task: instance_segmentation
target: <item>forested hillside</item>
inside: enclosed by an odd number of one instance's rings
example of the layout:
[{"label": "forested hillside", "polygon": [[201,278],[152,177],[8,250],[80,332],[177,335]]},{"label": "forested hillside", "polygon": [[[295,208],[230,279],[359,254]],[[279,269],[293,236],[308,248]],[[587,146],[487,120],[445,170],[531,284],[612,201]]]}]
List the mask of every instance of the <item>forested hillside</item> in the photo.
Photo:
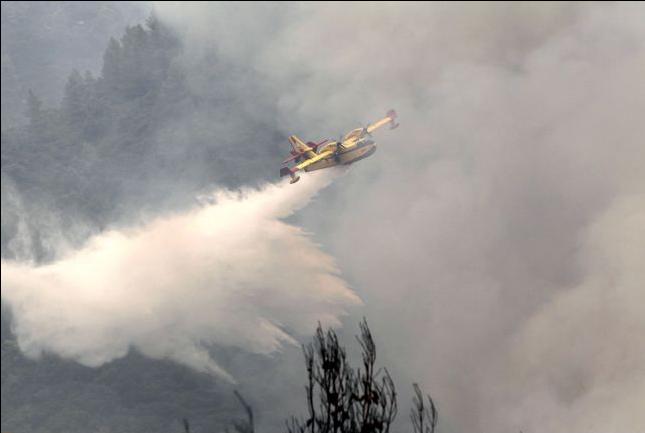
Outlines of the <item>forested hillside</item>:
[{"label": "forested hillside", "polygon": [[[257,120],[251,113],[257,109],[270,110],[272,101],[259,95],[251,101],[238,95],[236,84],[244,80],[245,94],[254,94],[254,79],[251,71],[242,71],[209,56],[192,63],[189,71],[184,65],[184,50],[179,38],[152,16],[145,24],[128,27],[121,38],[107,41],[100,75],[72,70],[64,88],[61,106],[46,105],[35,91],[27,92],[26,124],[2,130],[2,259],[34,260],[41,263],[53,260],[68,248],[80,245],[91,235],[116,226],[135,225],[147,217],[193,206],[197,195],[220,185],[237,186],[274,178],[281,135],[274,126]],[[150,361],[133,352],[123,359],[93,370],[49,355],[40,361],[28,360],[21,354],[10,331],[10,312],[2,308],[2,431],[22,432],[76,432],[99,431],[146,432],[179,429],[181,417],[188,416],[199,431],[222,428],[239,409],[229,386],[168,362]]]},{"label": "forested hillside", "polygon": [[98,1],[94,2],[72,1],[40,2],[36,1],[2,1],[1,49],[2,53],[2,129],[25,123],[26,94],[31,87],[47,104],[57,105],[61,98],[65,82],[72,69],[99,71],[102,51],[109,37],[120,35],[126,25],[144,21],[150,10],[150,5],[144,2],[118,2]]},{"label": "forested hillside", "polygon": [[[182,64],[182,48],[178,39],[151,17],[146,26],[128,27],[120,41],[111,39],[104,54],[104,63],[100,77],[74,70],[67,81],[61,106],[54,108],[43,105],[38,95],[32,92],[28,94],[28,125],[5,130],[2,134],[2,170],[3,190],[2,257],[16,257],[33,254],[37,260],[50,259],[55,255],[61,236],[67,241],[80,242],[90,233],[142,214],[192,204],[196,191],[205,191],[215,185],[241,185],[273,176],[280,136],[273,125],[265,125],[247,114],[247,104],[271,103],[260,99],[249,101],[242,100],[227,86],[231,75],[239,76],[238,72],[210,57],[187,73]],[[208,92],[191,88],[191,76],[208,81]]]}]

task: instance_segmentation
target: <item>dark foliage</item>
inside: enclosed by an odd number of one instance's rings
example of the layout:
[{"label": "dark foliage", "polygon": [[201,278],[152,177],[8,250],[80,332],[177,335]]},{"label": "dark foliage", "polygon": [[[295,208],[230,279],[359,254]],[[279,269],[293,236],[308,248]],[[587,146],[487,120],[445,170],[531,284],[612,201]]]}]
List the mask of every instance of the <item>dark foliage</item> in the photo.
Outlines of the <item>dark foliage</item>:
[{"label": "dark foliage", "polygon": [[[68,77],[60,108],[47,108],[35,92],[26,93],[26,125],[7,129],[2,132],[2,161],[3,199],[17,201],[18,206],[3,201],[2,254],[3,258],[16,258],[16,252],[7,246],[18,236],[21,223],[29,232],[31,258],[40,261],[52,260],[56,254],[55,241],[48,239],[51,233],[63,233],[67,243],[79,245],[90,234],[118,224],[128,224],[143,214],[151,214],[194,205],[195,195],[220,185],[232,187],[256,183],[275,176],[274,164],[280,156],[278,148],[283,137],[276,132],[275,126],[248,116],[247,104],[272,104],[257,97],[253,102],[234,94],[239,87],[230,86],[231,76],[243,81],[244,89],[252,94],[254,83],[261,82],[250,76],[241,77],[232,66],[209,58],[191,65],[191,70],[186,71],[181,40],[152,15],[144,25],[128,26],[122,38],[110,40],[105,51],[102,72],[99,77],[74,70]],[[199,88],[189,85],[188,74],[201,84]],[[87,227],[78,235],[79,227]],[[262,111],[272,112],[271,106]]]},{"label": "dark foliage", "polygon": [[396,393],[394,384],[386,369],[375,369],[376,348],[370,331],[365,320],[360,325],[361,333],[357,338],[362,350],[362,367],[355,369],[348,362],[345,350],[339,343],[337,334],[331,329],[324,332],[319,325],[313,343],[303,347],[308,376],[308,383],[306,387],[306,394],[308,417],[302,420],[293,417],[287,424],[288,433],[325,433],[338,432],[347,433],[388,432],[397,412]]},{"label": "dark foliage", "polygon": [[[2,132],[2,177],[11,181],[21,202],[39,202],[50,212],[59,214],[61,221],[72,216],[100,229],[124,215],[122,206],[129,207],[127,201],[150,187],[145,179],[160,178],[159,168],[146,163],[154,154],[158,138],[152,132],[163,123],[167,96],[163,89],[169,86],[182,93],[184,99],[190,98],[182,73],[172,72],[173,63],[180,51],[179,41],[169,30],[152,19],[146,28],[139,25],[128,28],[120,43],[113,39],[106,50],[103,76],[95,78],[88,72],[83,75],[74,69],[68,79],[60,108],[44,108],[41,99],[31,90],[27,96],[27,125]],[[12,256],[5,246],[11,241],[10,230],[4,230],[9,219],[3,219],[2,257]],[[29,209],[22,209],[20,218],[28,219]],[[37,256],[38,251],[34,251],[37,260],[49,258]],[[33,227],[39,232],[43,227]],[[65,233],[67,227],[59,227]]]},{"label": "dark foliage", "polygon": [[438,412],[434,402],[429,395],[427,397],[428,405],[425,404],[423,395],[419,386],[415,383],[413,386],[415,394],[413,398],[413,407],[411,410],[410,417],[413,427],[414,433],[434,433],[438,420]]},{"label": "dark foliage", "polygon": [[88,2],[66,1],[41,2],[37,1],[3,1],[1,5],[2,85],[2,130],[27,123],[25,115],[28,89],[32,89],[43,101],[45,106],[56,105],[61,99],[67,77],[72,69],[85,70],[100,70],[101,53],[110,36],[120,34],[128,23],[144,20],[150,9],[147,4],[132,2],[96,1]]},{"label": "dark foliage", "polygon": [[254,433],[255,429],[254,420],[254,416],[252,408],[250,405],[242,396],[236,389],[234,393],[244,410],[246,414],[247,418],[244,420],[239,420],[233,421],[233,428],[236,433]]},{"label": "dark foliage", "polygon": [[[340,345],[337,334],[330,328],[325,333],[319,323],[313,343],[303,347],[307,372],[306,399],[308,416],[303,419],[292,417],[287,423],[287,433],[384,433],[389,432],[397,414],[397,396],[394,384],[386,368],[375,369],[376,347],[365,318],[360,324],[360,334],[357,338],[361,349],[362,366],[356,369],[349,364],[345,348]],[[438,422],[438,411],[432,398],[427,394],[427,406],[419,386],[415,383],[413,387],[415,392],[410,417],[414,433],[434,433]]]}]

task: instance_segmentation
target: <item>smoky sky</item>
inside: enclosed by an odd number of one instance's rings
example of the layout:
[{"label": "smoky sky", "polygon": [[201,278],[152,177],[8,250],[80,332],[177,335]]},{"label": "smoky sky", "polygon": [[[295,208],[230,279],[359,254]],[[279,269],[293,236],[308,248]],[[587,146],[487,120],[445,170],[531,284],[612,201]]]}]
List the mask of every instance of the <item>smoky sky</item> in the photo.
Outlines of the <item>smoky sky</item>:
[{"label": "smoky sky", "polygon": [[366,303],[363,310],[381,342],[382,359],[403,383],[419,379],[440,402],[443,431],[641,431],[645,423],[639,405],[645,400],[643,272],[636,262],[643,253],[643,190],[645,87],[645,8],[634,4],[469,4],[464,3],[277,4],[157,5],[162,17],[183,30],[190,47],[187,58],[209,51],[261,73],[278,100],[278,117],[284,129],[310,139],[329,138],[396,108],[402,121],[399,130],[379,132],[377,154],[358,165],[315,204],[304,210],[299,219],[337,258],[344,275]]},{"label": "smoky sky", "polygon": [[[405,401],[407,385],[417,380],[439,402],[441,432],[631,432],[644,430],[645,372],[645,276],[641,265],[645,241],[645,127],[642,120],[645,109],[645,8],[639,4],[505,3],[155,3],[158,16],[182,35],[184,50],[182,65],[194,93],[215,92],[199,64],[211,55],[239,71],[226,77],[227,91],[247,116],[310,140],[330,138],[381,117],[390,107],[398,111],[401,127],[376,133],[377,153],[349,170],[285,224],[280,211],[270,219],[296,247],[338,267],[323,268],[323,275],[332,275],[340,296],[331,317],[352,313],[342,322],[349,335],[360,317],[366,316],[377,340],[380,362],[391,370]],[[262,392],[278,408],[293,408],[298,383],[300,353],[288,350],[276,372],[285,380]],[[250,258],[288,273],[288,260],[298,261],[298,250],[281,250]],[[196,335],[203,330],[199,314],[178,328],[182,337]],[[268,311],[252,307],[262,297],[251,297],[242,317],[252,321]],[[245,131],[241,116],[222,129],[222,136]],[[270,311],[271,318],[292,318],[291,303]],[[298,292],[309,284],[307,265],[298,276]],[[141,325],[135,320],[122,320],[124,334]],[[311,296],[324,301],[324,287],[314,284]],[[39,347],[60,343],[58,351],[69,342],[41,339]],[[142,351],[154,356],[159,347],[141,344]],[[277,412],[264,417],[267,424],[285,417]],[[298,226],[310,232],[312,239],[300,237]],[[234,243],[252,249],[248,238]],[[364,304],[346,311],[357,302],[354,291]],[[181,115],[171,128],[182,129]],[[231,305],[246,308],[237,296]],[[217,328],[241,322],[217,322]]]}]

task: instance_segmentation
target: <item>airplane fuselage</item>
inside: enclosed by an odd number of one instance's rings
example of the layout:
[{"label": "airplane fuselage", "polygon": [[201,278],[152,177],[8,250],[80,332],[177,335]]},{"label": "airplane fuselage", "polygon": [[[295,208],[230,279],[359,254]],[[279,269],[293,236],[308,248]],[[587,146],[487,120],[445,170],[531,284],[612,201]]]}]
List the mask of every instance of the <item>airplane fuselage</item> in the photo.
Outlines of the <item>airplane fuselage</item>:
[{"label": "airplane fuselage", "polygon": [[376,150],[376,144],[370,140],[366,140],[346,150],[342,150],[312,164],[304,169],[306,172],[313,171],[330,167],[337,165],[348,165],[372,155]]}]

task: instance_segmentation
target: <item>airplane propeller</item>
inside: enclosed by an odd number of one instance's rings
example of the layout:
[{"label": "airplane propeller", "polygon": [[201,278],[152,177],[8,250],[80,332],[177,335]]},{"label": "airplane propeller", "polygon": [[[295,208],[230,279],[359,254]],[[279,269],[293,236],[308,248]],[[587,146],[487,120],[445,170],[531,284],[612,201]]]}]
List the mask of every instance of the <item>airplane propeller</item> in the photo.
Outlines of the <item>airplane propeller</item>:
[{"label": "airplane propeller", "polygon": [[366,135],[370,137],[371,138],[373,137],[371,133],[368,131],[369,123],[364,126],[363,129],[363,136]]},{"label": "airplane propeller", "polygon": [[336,150],[335,150],[333,155],[335,160],[337,163],[340,162],[340,153],[343,148],[344,148],[343,144],[342,135],[340,135],[338,141],[337,140]]}]

